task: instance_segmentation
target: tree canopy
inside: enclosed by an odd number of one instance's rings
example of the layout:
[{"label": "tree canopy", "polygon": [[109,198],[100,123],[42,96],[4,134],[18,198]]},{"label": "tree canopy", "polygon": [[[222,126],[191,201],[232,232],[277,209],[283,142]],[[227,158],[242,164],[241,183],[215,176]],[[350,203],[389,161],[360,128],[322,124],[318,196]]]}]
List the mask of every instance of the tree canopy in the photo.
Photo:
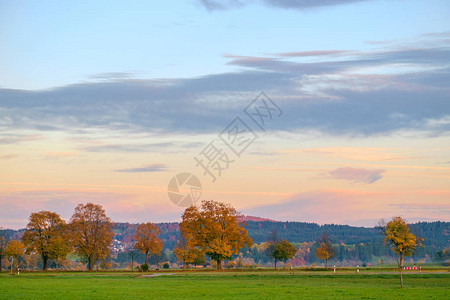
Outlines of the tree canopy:
[{"label": "tree canopy", "polygon": [[252,244],[252,240],[248,235],[244,222],[239,222],[241,216],[231,205],[213,201],[203,201],[200,207],[192,206],[186,209],[182,217],[182,221],[180,224],[181,233],[185,236],[188,246],[193,247],[198,247],[212,259],[216,261],[218,271],[222,268],[222,261],[230,258],[232,254],[237,254],[240,248],[245,246],[250,247]]},{"label": "tree canopy", "polygon": [[88,267],[91,271],[95,261],[106,257],[109,253],[113,235],[112,224],[110,218],[106,216],[104,209],[100,205],[96,205],[88,202],[86,205],[80,204],[75,208],[75,211],[70,220],[68,228],[69,236],[71,243],[78,255],[87,257],[88,263]]},{"label": "tree canopy", "polygon": [[148,264],[148,253],[155,254],[160,254],[163,246],[163,242],[159,239],[158,235],[160,231],[155,225],[150,222],[146,222],[148,223],[143,223],[139,225],[136,231],[134,238],[136,241],[135,248],[139,250],[145,254],[145,264]]},{"label": "tree canopy", "polygon": [[[25,246],[21,241],[17,240],[10,240],[7,244],[4,251],[6,256],[9,257],[13,257],[14,259],[14,264],[16,264],[18,267],[18,260],[19,256],[23,255],[25,250]],[[13,265],[11,265],[11,271],[13,266]]]},{"label": "tree canopy", "polygon": [[382,224],[380,227],[383,233],[384,237],[384,244],[390,246],[391,250],[398,255],[398,264],[400,271],[400,282],[402,288],[403,286],[403,279],[402,275],[403,271],[404,257],[412,255],[413,252],[420,243],[421,239],[417,238],[414,234],[410,232],[408,225],[401,217],[397,216],[392,218],[386,225]]},{"label": "tree canopy", "polygon": [[[287,260],[291,258],[296,254],[297,250],[294,245],[285,240],[283,240],[275,244],[274,249],[272,256],[275,260],[282,260],[285,264]],[[275,267],[276,269],[276,264]]]},{"label": "tree canopy", "polygon": [[27,254],[36,251],[40,254],[43,262],[43,270],[47,270],[47,263],[48,259],[56,259],[59,257],[65,257],[69,251],[69,249],[63,237],[63,232],[66,225],[65,221],[61,219],[59,215],[56,213],[48,211],[41,211],[36,213],[32,213],[29,218],[29,223],[27,224],[26,229],[22,238],[22,242],[26,245]]},{"label": "tree canopy", "polygon": [[175,245],[174,249],[173,251],[177,258],[177,259],[183,263],[183,269],[185,269],[187,264],[194,262],[194,261],[198,255],[199,249],[189,245],[188,244],[183,234],[182,233],[180,238]]}]

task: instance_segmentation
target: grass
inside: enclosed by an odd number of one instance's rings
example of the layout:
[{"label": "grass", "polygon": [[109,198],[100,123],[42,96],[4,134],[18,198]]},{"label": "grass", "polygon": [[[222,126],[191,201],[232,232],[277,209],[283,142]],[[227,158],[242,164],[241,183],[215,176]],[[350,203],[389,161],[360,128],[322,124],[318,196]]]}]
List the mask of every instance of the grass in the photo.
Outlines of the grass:
[{"label": "grass", "polygon": [[221,298],[247,298],[251,299],[296,298],[395,299],[446,299],[450,293],[450,274],[408,274],[404,276],[405,285],[404,289],[399,289],[399,279],[397,274],[322,274],[308,274],[304,273],[291,275],[287,272],[187,272],[149,278],[141,277],[142,273],[112,272],[89,273],[79,272],[53,273],[24,273],[20,275],[11,276],[4,273],[0,274],[0,299],[152,299]]}]

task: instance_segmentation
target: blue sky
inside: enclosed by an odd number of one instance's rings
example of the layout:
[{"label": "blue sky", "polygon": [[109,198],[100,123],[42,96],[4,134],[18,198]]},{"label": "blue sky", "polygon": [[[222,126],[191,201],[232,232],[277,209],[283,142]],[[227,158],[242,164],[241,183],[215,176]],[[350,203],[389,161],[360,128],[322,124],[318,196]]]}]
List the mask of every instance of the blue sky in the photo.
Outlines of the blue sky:
[{"label": "blue sky", "polygon": [[[0,1],[0,201],[0,226],[23,228],[30,213],[43,209],[57,210],[67,220],[78,203],[89,201],[102,204],[114,221],[147,222],[178,221],[184,209],[173,205],[167,197],[167,184],[176,173],[189,172],[199,177],[203,186],[202,198],[228,202],[246,214],[282,220],[374,226],[379,219],[400,215],[411,221],[425,220],[450,220],[450,138],[450,1],[305,0],[153,1],[75,1]],[[245,118],[243,110],[263,90],[283,111],[283,115],[272,122],[266,132],[256,131],[258,138],[216,182],[212,183],[193,160],[237,116]]]},{"label": "blue sky", "polygon": [[0,1],[0,34],[2,41],[0,48],[0,86],[6,88],[29,89],[43,89],[92,80],[91,76],[102,73],[122,72],[136,78],[184,78],[235,71],[240,67],[226,65],[230,61],[223,55],[262,56],[277,53],[320,50],[346,50],[361,51],[379,48],[384,45],[370,43],[375,41],[415,44],[421,34],[447,31],[449,24],[448,12],[450,8],[448,1],[329,1],[349,4],[302,8],[301,4],[308,1],[272,1],[283,3],[301,3],[289,9],[265,3],[271,1],[220,1],[224,3],[242,2],[241,5],[223,5],[229,9],[208,10],[201,1],[186,1],[94,1],[63,2],[59,1]]}]

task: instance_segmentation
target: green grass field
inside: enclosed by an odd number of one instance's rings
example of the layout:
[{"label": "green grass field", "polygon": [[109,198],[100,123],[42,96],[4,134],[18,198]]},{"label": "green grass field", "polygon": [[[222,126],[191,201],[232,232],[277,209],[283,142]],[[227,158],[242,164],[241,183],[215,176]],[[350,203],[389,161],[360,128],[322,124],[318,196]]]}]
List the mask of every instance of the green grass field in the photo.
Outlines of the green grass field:
[{"label": "green grass field", "polygon": [[174,274],[152,277],[142,277],[143,273],[111,272],[89,273],[82,272],[52,273],[28,273],[12,276],[5,273],[0,274],[0,299],[143,299],[228,298],[269,299],[280,298],[314,298],[395,299],[448,299],[450,294],[450,273],[438,274],[408,274],[404,275],[405,287],[400,289],[398,275],[394,273],[390,274],[347,274],[300,273],[292,275],[287,272],[256,272],[177,272],[173,273],[163,272],[155,274]]}]

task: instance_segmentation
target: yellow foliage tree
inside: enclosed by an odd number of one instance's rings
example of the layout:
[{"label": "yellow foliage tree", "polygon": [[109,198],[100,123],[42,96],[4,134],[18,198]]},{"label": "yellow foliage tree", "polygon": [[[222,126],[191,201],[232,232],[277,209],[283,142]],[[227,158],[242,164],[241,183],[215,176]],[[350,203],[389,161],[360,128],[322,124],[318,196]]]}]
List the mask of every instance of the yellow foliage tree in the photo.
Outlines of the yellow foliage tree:
[{"label": "yellow foliage tree", "polygon": [[105,211],[100,205],[96,205],[88,202],[86,205],[80,204],[75,208],[75,212],[71,218],[68,228],[68,235],[71,244],[74,248],[78,255],[87,257],[89,270],[92,270],[94,262],[99,259],[106,257],[109,253],[113,235],[113,225],[110,219],[106,215]]},{"label": "yellow foliage tree", "polygon": [[318,259],[324,259],[326,263],[325,266],[326,269],[328,260],[331,256],[331,254],[329,250],[329,248],[326,243],[321,243],[319,247],[315,249],[315,254]]},{"label": "yellow foliage tree", "polygon": [[60,257],[66,256],[69,251],[67,246],[63,237],[63,231],[66,225],[57,213],[46,211],[41,211],[36,213],[32,213],[29,218],[29,222],[26,227],[26,229],[22,238],[22,242],[26,245],[27,254],[36,251],[40,254],[43,262],[43,270],[47,270],[47,265],[48,259],[56,259]]},{"label": "yellow foliage tree", "polygon": [[155,225],[150,222],[147,223],[143,223],[138,226],[134,239],[136,240],[135,249],[139,250],[145,254],[145,264],[149,265],[148,264],[148,253],[155,254],[160,254],[163,246],[163,242],[159,239],[158,234],[160,234],[160,230]]},{"label": "yellow foliage tree", "polygon": [[382,222],[380,227],[383,233],[384,237],[384,243],[389,246],[390,246],[392,251],[397,254],[398,262],[398,266],[400,270],[400,283],[403,288],[403,279],[402,275],[403,273],[404,257],[411,255],[418,245],[422,245],[421,244],[422,239],[417,237],[409,231],[409,227],[405,220],[398,216],[399,217],[393,217],[385,226]]},{"label": "yellow foliage tree", "polygon": [[244,246],[250,247],[252,244],[252,240],[248,235],[244,222],[239,222],[241,215],[230,205],[214,201],[203,201],[200,207],[192,206],[186,209],[182,217],[182,221],[180,224],[181,233],[186,237],[188,247],[198,247],[212,259],[216,261],[218,270],[222,270],[222,261],[230,258],[232,254],[237,254],[240,248]]},{"label": "yellow foliage tree", "polygon": [[197,256],[199,251],[196,247],[188,246],[187,242],[183,235],[181,235],[180,240],[178,240],[174,248],[174,254],[176,255],[177,259],[183,263],[183,269],[187,268],[186,267],[186,264],[189,264],[193,262]]},{"label": "yellow foliage tree", "polygon": [[14,264],[11,265],[11,272],[15,263],[15,268],[19,267],[18,266],[18,257],[24,254],[25,246],[23,243],[18,240],[10,240],[7,244],[4,251],[6,256],[9,257],[13,257],[14,259]]}]

